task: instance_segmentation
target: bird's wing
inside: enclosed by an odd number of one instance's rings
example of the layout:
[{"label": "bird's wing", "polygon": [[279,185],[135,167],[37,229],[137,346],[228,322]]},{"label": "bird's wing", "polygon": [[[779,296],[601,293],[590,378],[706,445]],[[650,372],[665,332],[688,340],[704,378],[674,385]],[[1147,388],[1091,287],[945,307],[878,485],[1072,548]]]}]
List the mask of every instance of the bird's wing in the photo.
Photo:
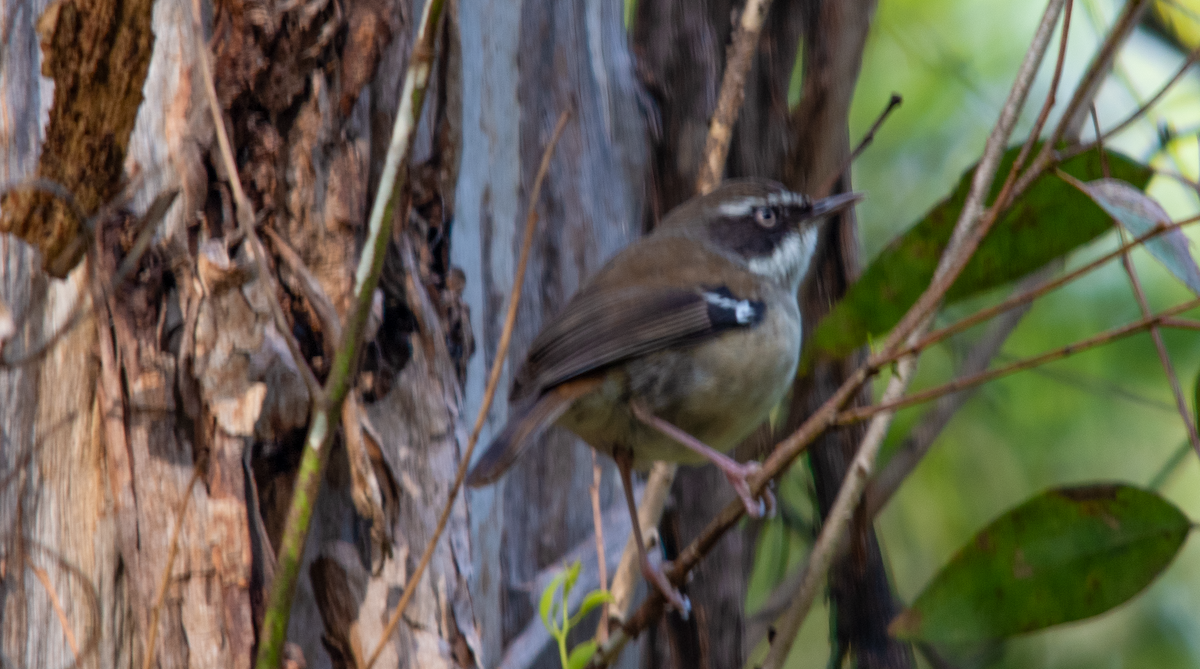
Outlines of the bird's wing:
[{"label": "bird's wing", "polygon": [[536,396],[554,386],[624,360],[673,346],[694,344],[731,329],[751,327],[762,320],[765,309],[764,302],[737,298],[726,286],[714,286],[691,290],[671,287],[600,288],[581,293],[545,327],[532,344],[524,364],[516,378],[511,396],[514,401]]}]

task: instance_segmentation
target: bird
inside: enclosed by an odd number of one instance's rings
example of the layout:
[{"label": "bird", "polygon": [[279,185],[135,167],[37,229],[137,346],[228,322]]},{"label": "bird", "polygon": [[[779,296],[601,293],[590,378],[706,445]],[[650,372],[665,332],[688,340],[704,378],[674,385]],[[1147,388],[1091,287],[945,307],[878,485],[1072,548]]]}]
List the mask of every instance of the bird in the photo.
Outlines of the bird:
[{"label": "bird", "polygon": [[471,488],[495,483],[542,431],[554,423],[566,428],[617,463],[632,520],[642,574],[685,616],[691,605],[647,557],[630,482],[632,469],[644,470],[657,460],[686,464],[715,463],[723,472],[751,516],[761,517],[774,499],[753,497],[747,479],[760,468],[756,462],[742,464],[725,455],[765,420],[791,387],[800,355],[802,331],[798,295],[817,246],[820,223],[862,199],[861,193],[844,193],[813,200],[769,179],[751,178],[726,181],[711,192],[686,201],[667,214],[653,232],[621,250],[599,269],[535,337],[512,383],[507,422],[474,463],[466,480]]}]

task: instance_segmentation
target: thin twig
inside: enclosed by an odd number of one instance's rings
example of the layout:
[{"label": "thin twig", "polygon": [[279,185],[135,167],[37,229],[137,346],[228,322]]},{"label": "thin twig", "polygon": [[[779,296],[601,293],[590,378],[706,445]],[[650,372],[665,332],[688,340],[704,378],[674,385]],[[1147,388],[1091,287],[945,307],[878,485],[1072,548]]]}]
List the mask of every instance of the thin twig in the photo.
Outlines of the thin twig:
[{"label": "thin twig", "polygon": [[[763,669],[780,669],[784,664],[831,565],[846,534],[891,422],[895,412],[883,412],[874,417],[850,466],[832,507],[822,523],[822,528],[804,566],[800,585],[790,606],[774,625],[776,632],[766,657],[762,665]],[[896,365],[896,373],[890,381],[883,397],[886,401],[900,398],[906,390],[916,366],[917,355],[902,358]],[[913,335],[917,336],[928,324],[923,324]]]},{"label": "thin twig", "polygon": [[324,398],[324,391],[302,352],[279,301],[277,285],[267,259],[265,250],[254,228],[255,215],[251,204],[242,187],[230,141],[226,132],[224,121],[211,70],[207,46],[203,40],[196,39],[196,59],[199,65],[203,87],[213,121],[219,150],[234,198],[237,221],[241,232],[248,242],[254,258],[276,329],[288,348],[296,368],[308,390],[312,404],[320,404]]},{"label": "thin twig", "polygon": [[[1170,358],[1161,334],[1160,328],[1156,325],[1148,328],[1157,353],[1172,390],[1178,411],[1193,449],[1200,455],[1200,437],[1187,407],[1187,403],[1176,372]],[[1122,256],[1122,264],[1130,280],[1131,286],[1144,319],[1150,317],[1151,313],[1143,288],[1127,251]],[[1124,241],[1125,232],[1122,228],[1120,240]]]},{"label": "thin twig", "polygon": [[175,516],[175,522],[169,542],[166,563],[163,570],[149,619],[148,638],[144,654],[143,669],[150,669],[154,662],[160,612],[164,603],[174,561],[178,551],[178,542],[181,529],[192,494],[192,490],[199,478],[201,470],[199,466],[194,466],[194,471],[179,503]]},{"label": "thin twig", "polygon": [[59,621],[68,645],[72,652],[77,665],[79,657],[79,648],[73,631],[53,585],[46,570],[34,565],[30,565],[31,570],[43,586],[50,600],[52,606]]},{"label": "thin twig", "polygon": [[1057,99],[1057,90],[1060,83],[1064,65],[1070,24],[1073,6],[1073,0],[1068,0],[1065,7],[1058,54],[1054,71],[1047,96],[1033,126],[1030,131],[1024,144],[1015,161],[1009,178],[1012,179],[1018,169],[1022,168],[1041,132]]},{"label": "thin twig", "polygon": [[[1153,107],[1181,80],[1188,70],[1200,57],[1200,48],[1192,51],[1176,73],[1160,88],[1158,92],[1124,120],[1112,128],[1104,132],[1100,139],[1102,141],[1107,141],[1139,120]],[[1095,148],[1098,142],[1094,141],[1092,143],[1080,144],[1063,152],[1063,160],[1065,160]]]},{"label": "thin twig", "polygon": [[[756,493],[794,461],[817,436],[833,424],[836,414],[878,368],[881,359],[894,353],[918,327],[923,327],[978,245],[978,230],[991,224],[985,219],[981,219],[983,198],[992,182],[1004,148],[1050,40],[1053,28],[1065,0],[1049,0],[1048,6],[1019,71],[1008,99],[986,146],[961,215],[931,284],[893,331],[880,355],[871,357],[866,364],[848,376],[841,386],[793,434],[778,444],[759,472],[750,482],[751,490]],[[668,576],[673,583],[680,584],[685,576],[724,533],[736,523],[744,511],[744,505],[732,503],[722,510],[690,545],[684,548],[673,562]],[[610,636],[609,643],[602,644],[592,662],[593,666],[610,664],[627,642],[661,613],[663,602],[662,594],[655,589],[622,630]],[[1004,206],[1001,197],[992,211]]]},{"label": "thin twig", "polygon": [[331,348],[341,341],[341,324],[336,310],[320,283],[294,249],[279,234],[269,227],[264,227],[264,231],[274,246],[279,257],[296,276],[296,281],[305,297],[312,306],[326,335],[325,339],[327,347]]},{"label": "thin twig", "polygon": [[429,562],[451,514],[454,502],[462,486],[477,442],[485,422],[498,385],[517,316],[517,309],[521,298],[527,264],[538,220],[536,207],[539,200],[541,187],[547,172],[554,149],[569,118],[569,111],[563,111],[560,116],[543,154],[531,191],[522,246],[517,265],[505,320],[479,411],[446,501],[433,534],[428,541],[417,567],[409,577],[395,610],[388,619],[378,643],[365,664],[364,669],[372,667],[395,629]]},{"label": "thin twig", "polygon": [[400,102],[378,186],[368,220],[367,234],[355,277],[352,304],[343,327],[343,335],[333,359],[323,395],[314,396],[310,421],[278,552],[278,565],[261,628],[256,669],[277,669],[281,661],[296,583],[299,578],[307,535],[319,492],[329,449],[340,415],[340,406],[352,386],[359,357],[359,345],[373,301],[395,217],[390,206],[400,180],[401,166],[408,158],[421,112],[435,54],[435,43],[444,0],[428,0],[423,7],[414,40],[414,44],[400,94]]},{"label": "thin twig", "polygon": [[[926,454],[951,419],[972,396],[972,392],[961,392],[943,396],[932,409],[923,416],[919,424],[911,430],[901,446],[889,459],[885,467],[875,475],[864,493],[864,516],[873,519]],[[984,371],[1032,305],[1026,303],[992,322],[983,336],[971,347],[957,373],[960,378]],[[1058,267],[1061,262],[1028,277],[1018,285],[1018,291],[1030,284],[1040,283],[1043,277]]]},{"label": "thin twig", "polygon": [[728,153],[733,127],[736,122],[744,97],[745,79],[750,69],[760,33],[770,4],[770,0],[748,0],[741,13],[739,29],[733,39],[722,81],[716,109],[713,115],[706,141],[704,159],[697,179],[696,192],[701,195],[709,193],[720,183]]},{"label": "thin twig", "polygon": [[1045,141],[1030,167],[1016,183],[1013,190],[1017,197],[1021,194],[1056,161],[1055,150],[1061,140],[1077,141],[1077,137],[1088,108],[1110,68],[1117,52],[1137,24],[1142,13],[1148,5],[1148,0],[1129,0],[1083,75],[1058,124]]},{"label": "thin twig", "polygon": [[[1159,327],[1150,327],[1150,334],[1159,358],[1172,390],[1178,411],[1193,449],[1200,455],[1200,437],[1197,433],[1196,426],[1188,410],[1186,401],[1175,370],[1162,337]],[[1132,289],[1144,319],[1152,315],[1146,296],[1129,255],[1127,251],[1121,254],[1122,264],[1130,281]],[[1111,178],[1095,106],[1091,105],[1091,115],[1094,125],[1104,178]],[[1120,243],[1124,244],[1126,232],[1121,224],[1114,219],[1113,222],[1118,231]]]},{"label": "thin twig", "polygon": [[990,319],[1002,313],[1024,305],[1108,263],[1130,249],[1170,231],[1200,222],[1200,215],[1170,225],[1157,228],[1127,243],[1123,243],[1118,249],[1060,277],[1046,282],[1027,291],[1014,295],[995,305],[978,311],[950,325],[931,332],[915,344],[900,350],[898,354],[903,355],[923,349]]},{"label": "thin twig", "polygon": [[825,180],[811,195],[815,198],[825,197],[829,195],[839,179],[850,166],[873,141],[876,133],[889,116],[902,102],[902,97],[897,93],[892,93],[887,105],[851,153],[840,167]]},{"label": "thin twig", "polygon": [[[596,545],[599,588],[600,592],[608,592],[608,583],[603,524],[603,515],[600,500],[600,488],[602,471],[597,452],[593,448],[592,452],[593,474],[593,482],[589,489],[593,517],[594,533]],[[608,636],[608,602],[601,605],[596,637],[601,642],[605,641]]]},{"label": "thin twig", "polygon": [[[638,511],[639,524],[643,529],[643,542],[649,546],[657,529],[670,489],[678,468],[678,464],[659,461],[654,463],[646,481]],[[623,624],[632,608],[633,598],[638,580],[642,576],[638,567],[638,554],[635,537],[631,533],[626,543],[613,578],[610,590],[613,596],[612,606],[609,607],[609,615],[617,624]]]},{"label": "thin twig", "polygon": [[1169,317],[1200,306],[1200,299],[1194,299],[1171,308],[1161,313],[1099,334],[1040,355],[1022,360],[997,368],[966,377],[910,395],[896,401],[861,407],[841,412],[834,422],[839,426],[861,421],[881,412],[896,410],[924,402],[1005,376],[1079,353],[1147,330],[1158,325],[1167,326],[1175,320]]}]

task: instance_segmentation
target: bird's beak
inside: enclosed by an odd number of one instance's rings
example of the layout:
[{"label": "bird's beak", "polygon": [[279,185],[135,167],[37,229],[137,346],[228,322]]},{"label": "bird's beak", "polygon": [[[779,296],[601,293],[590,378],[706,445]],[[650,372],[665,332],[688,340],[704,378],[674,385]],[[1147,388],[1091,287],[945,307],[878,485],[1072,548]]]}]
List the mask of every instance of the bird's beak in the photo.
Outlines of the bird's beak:
[{"label": "bird's beak", "polygon": [[860,192],[848,192],[834,195],[812,202],[812,208],[809,214],[809,219],[815,219],[829,216],[845,210],[865,198],[865,194]]}]

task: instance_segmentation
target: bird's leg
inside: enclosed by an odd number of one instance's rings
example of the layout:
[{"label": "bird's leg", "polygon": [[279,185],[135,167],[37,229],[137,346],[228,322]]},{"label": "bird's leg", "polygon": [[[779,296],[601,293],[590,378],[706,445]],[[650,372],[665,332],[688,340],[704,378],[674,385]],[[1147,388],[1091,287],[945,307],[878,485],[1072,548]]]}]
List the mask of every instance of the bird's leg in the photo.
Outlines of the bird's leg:
[{"label": "bird's leg", "polygon": [[632,413],[637,419],[713,462],[725,475],[744,505],[749,516],[756,518],[774,514],[775,506],[774,495],[765,487],[758,500],[753,497],[747,479],[761,469],[760,465],[753,461],[742,464],[716,450],[674,425],[654,415],[636,402],[630,402]]},{"label": "bird's leg", "polygon": [[683,618],[687,619],[691,609],[690,601],[672,585],[660,567],[651,564],[648,557],[640,525],[637,506],[634,499],[631,477],[633,454],[627,449],[616,448],[613,453],[622,481],[626,499],[631,516],[633,533],[638,551],[641,570],[646,581],[661,592],[669,604],[676,609]]}]

